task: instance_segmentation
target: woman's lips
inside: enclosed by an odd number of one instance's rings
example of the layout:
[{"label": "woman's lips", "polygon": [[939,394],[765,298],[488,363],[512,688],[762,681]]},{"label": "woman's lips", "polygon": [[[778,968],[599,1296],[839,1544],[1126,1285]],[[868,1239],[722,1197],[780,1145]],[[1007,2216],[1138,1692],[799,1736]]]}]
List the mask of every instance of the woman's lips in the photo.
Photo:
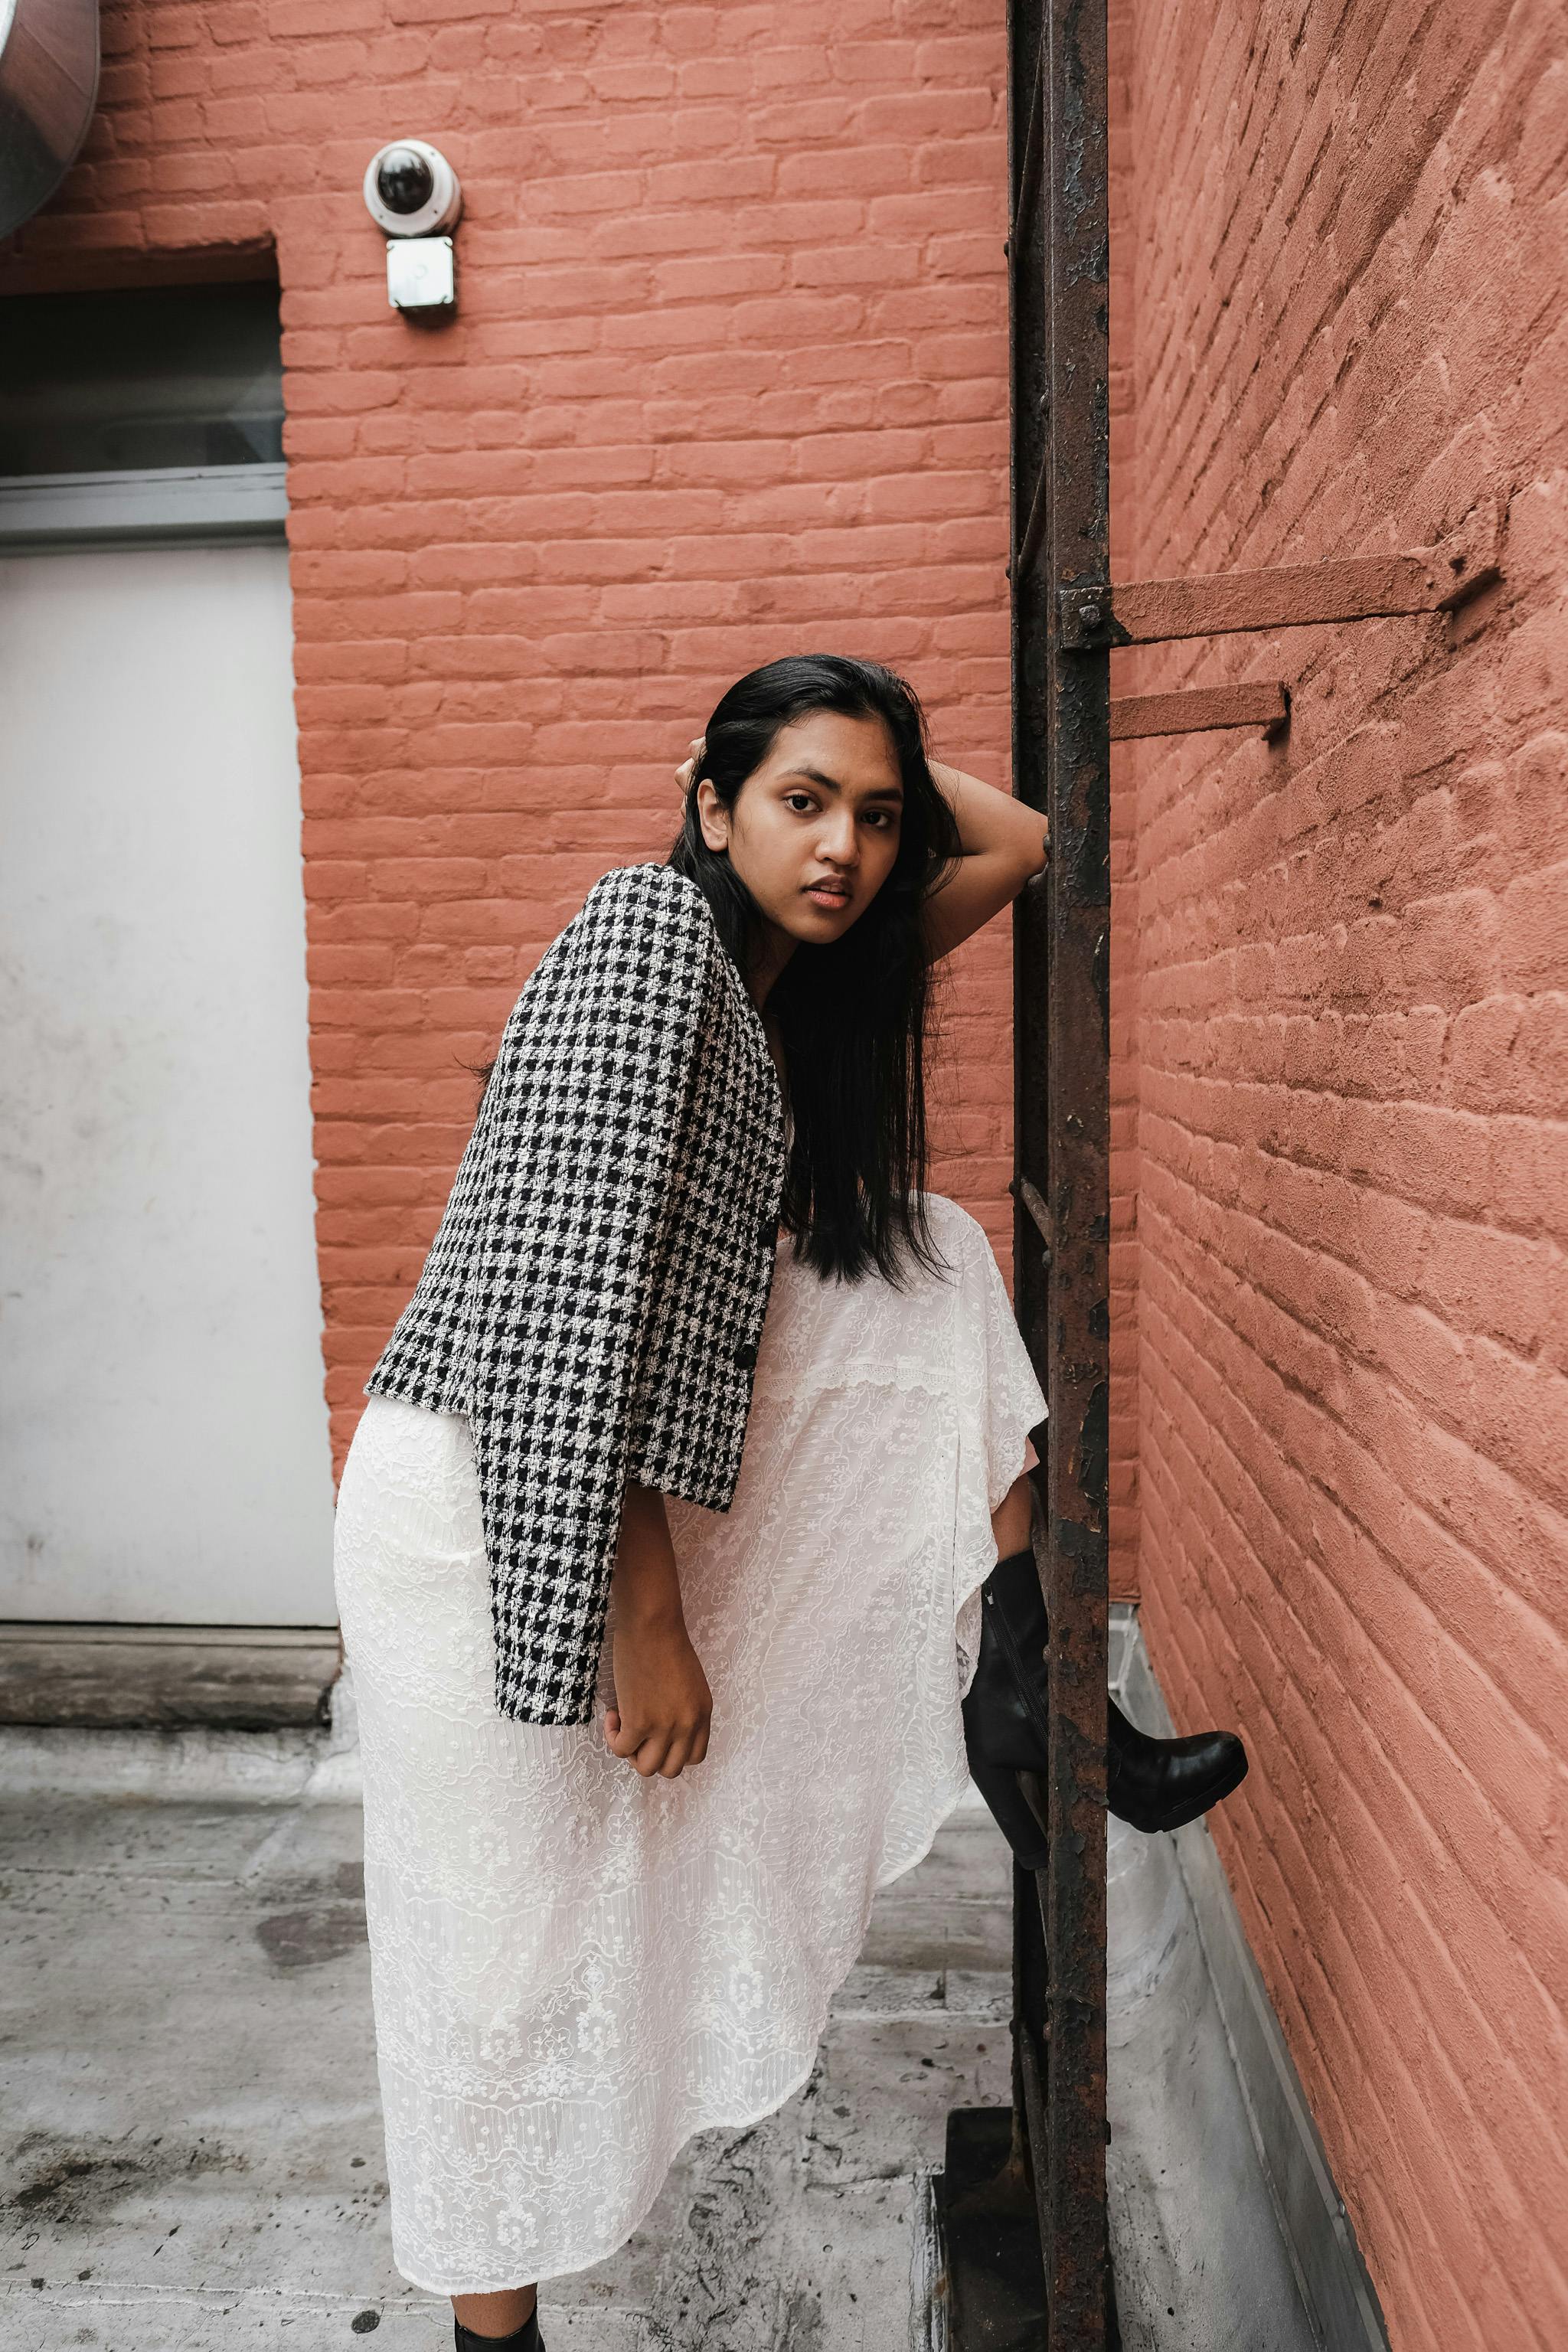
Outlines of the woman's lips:
[{"label": "woman's lips", "polygon": [[805,894],[821,906],[837,909],[847,904],[851,895],[847,889],[828,885],[806,886]]}]

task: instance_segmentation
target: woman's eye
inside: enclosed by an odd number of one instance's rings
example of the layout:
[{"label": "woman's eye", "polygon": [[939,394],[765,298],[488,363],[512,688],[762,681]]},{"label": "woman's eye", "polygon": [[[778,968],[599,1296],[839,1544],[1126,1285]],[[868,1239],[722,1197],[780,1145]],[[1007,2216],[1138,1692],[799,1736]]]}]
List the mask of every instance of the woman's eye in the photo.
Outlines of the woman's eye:
[{"label": "woman's eye", "polygon": [[813,810],[815,803],[808,794],[802,793],[793,793],[785,796],[786,804],[797,813],[805,814]]},{"label": "woman's eye", "polygon": [[896,822],[895,814],[889,811],[872,811],[867,813],[867,821],[884,830],[892,829]]}]

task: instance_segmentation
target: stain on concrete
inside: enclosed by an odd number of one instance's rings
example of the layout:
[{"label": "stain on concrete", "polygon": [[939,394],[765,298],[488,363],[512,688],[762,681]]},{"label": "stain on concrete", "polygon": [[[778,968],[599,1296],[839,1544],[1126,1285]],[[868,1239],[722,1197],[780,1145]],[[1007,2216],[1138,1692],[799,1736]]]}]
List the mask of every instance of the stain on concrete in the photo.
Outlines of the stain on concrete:
[{"label": "stain on concrete", "polygon": [[121,2200],[132,2194],[148,2195],[208,2173],[245,2170],[247,2160],[242,2153],[216,2140],[160,2137],[141,2142],[65,2140],[38,2131],[26,2136],[16,2146],[14,2158],[18,2184],[5,2203],[33,2232],[95,2229]]},{"label": "stain on concrete", "polygon": [[255,1935],[270,1961],[279,1969],[291,1969],[320,1965],[359,1951],[366,1941],[364,1913],[362,1905],[330,1904],[268,1915],[258,1923]]},{"label": "stain on concrete", "polygon": [[791,2290],[786,2298],[780,2342],[793,2352],[817,2352],[824,2340],[824,2315],[819,2294],[811,2288],[798,2287]]}]

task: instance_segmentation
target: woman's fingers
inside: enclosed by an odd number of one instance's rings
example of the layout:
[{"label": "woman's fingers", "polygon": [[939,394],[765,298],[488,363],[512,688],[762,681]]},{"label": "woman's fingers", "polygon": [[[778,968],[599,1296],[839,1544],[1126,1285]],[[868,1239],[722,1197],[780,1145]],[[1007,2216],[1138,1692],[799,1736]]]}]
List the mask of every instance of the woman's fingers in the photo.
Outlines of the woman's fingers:
[{"label": "woman's fingers", "polygon": [[630,1763],[644,1778],[656,1771],[668,1748],[668,1735],[635,1726],[628,1726],[623,1721],[617,1732],[612,1737],[606,1731],[606,1743],[612,1753]]},{"label": "woman's fingers", "polygon": [[689,1722],[677,1728],[658,1770],[667,1780],[675,1780],[678,1773],[683,1773],[688,1764],[700,1764],[708,1751],[708,1717],[702,1716],[700,1722]]},{"label": "woman's fingers", "polygon": [[708,1724],[703,1722],[684,1734],[677,1736],[672,1741],[666,1756],[658,1769],[662,1777],[673,1779],[689,1767],[700,1762],[706,1755],[708,1744]]},{"label": "woman's fingers", "polygon": [[683,793],[689,791],[696,764],[701,756],[705,746],[705,739],[701,736],[691,740],[689,757],[678,768],[676,772],[678,783]]},{"label": "woman's fingers", "polygon": [[627,1724],[617,1711],[607,1708],[605,1719],[605,1740],[612,1754],[629,1761],[641,1777],[677,1778],[688,1764],[702,1761],[708,1748],[708,1723],[653,1724]]},{"label": "woman's fingers", "polygon": [[[662,1733],[644,1749],[639,1749],[637,1760],[637,1769],[647,1775],[657,1774],[667,1779],[675,1779],[689,1765],[700,1761],[707,1748],[707,1724],[683,1723],[670,1731]],[[645,1757],[651,1757],[653,1760],[645,1762]]]},{"label": "woman's fingers", "polygon": [[661,1731],[642,1744],[633,1759],[635,1768],[644,1778],[659,1777],[672,1779],[679,1776],[691,1758],[689,1735]]},{"label": "woman's fingers", "polygon": [[633,1759],[649,1735],[646,1726],[631,1724],[616,1709],[607,1709],[605,1721],[605,1742],[614,1755]]}]

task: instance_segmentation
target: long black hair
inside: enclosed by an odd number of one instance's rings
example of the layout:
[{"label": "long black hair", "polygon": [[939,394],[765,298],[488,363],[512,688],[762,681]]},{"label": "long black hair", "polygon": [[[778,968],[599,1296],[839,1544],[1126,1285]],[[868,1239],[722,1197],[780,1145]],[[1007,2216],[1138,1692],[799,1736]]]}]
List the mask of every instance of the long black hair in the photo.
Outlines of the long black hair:
[{"label": "long black hair", "polygon": [[696,787],[706,779],[729,810],[784,727],[819,710],[882,720],[890,740],[903,788],[899,848],[888,877],[862,915],[834,942],[797,945],[767,999],[783,1043],[794,1139],[782,1211],[796,1255],[821,1274],[855,1281],[874,1265],[895,1285],[903,1280],[905,1251],[932,1272],[942,1270],[922,1199],[928,1156],[924,1062],[931,978],[922,925],[922,901],[962,851],[954,815],[931,774],[923,715],[912,688],[880,665],[826,654],[779,659],[743,677],[723,695],[706,727],[702,752],[692,775],[683,825],[667,862],[703,889],[725,946],[744,977],[762,938],[763,914],[726,853],[710,850],[702,837]]}]

